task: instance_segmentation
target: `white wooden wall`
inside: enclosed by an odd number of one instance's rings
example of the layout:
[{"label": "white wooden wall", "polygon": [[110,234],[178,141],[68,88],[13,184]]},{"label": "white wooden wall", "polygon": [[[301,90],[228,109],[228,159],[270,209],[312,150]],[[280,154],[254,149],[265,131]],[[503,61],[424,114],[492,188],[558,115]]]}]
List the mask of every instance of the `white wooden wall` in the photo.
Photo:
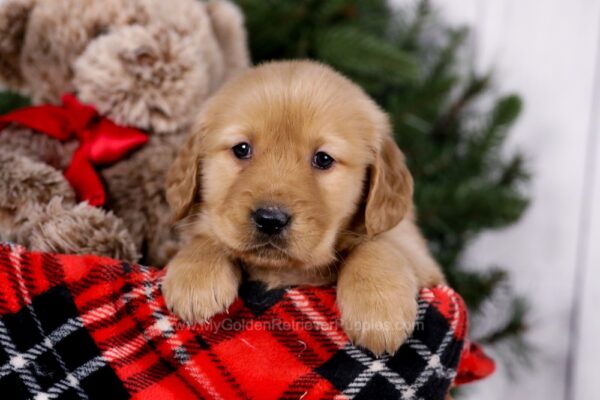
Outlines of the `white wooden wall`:
[{"label": "white wooden wall", "polygon": [[[517,370],[517,381],[509,380],[503,367],[492,379],[470,386],[469,399],[500,400],[542,399],[591,400],[600,399],[600,238],[600,149],[600,0],[431,0],[450,21],[471,26],[474,34],[471,52],[479,71],[495,70],[499,92],[518,91],[525,99],[525,113],[512,133],[507,148],[523,150],[527,154],[534,177],[531,193],[533,204],[520,223],[503,231],[486,234],[469,249],[467,256],[470,265],[502,264],[510,269],[517,290],[529,297],[533,310],[528,340],[537,348],[534,368]],[[409,3],[415,0],[396,0],[395,3]]]}]

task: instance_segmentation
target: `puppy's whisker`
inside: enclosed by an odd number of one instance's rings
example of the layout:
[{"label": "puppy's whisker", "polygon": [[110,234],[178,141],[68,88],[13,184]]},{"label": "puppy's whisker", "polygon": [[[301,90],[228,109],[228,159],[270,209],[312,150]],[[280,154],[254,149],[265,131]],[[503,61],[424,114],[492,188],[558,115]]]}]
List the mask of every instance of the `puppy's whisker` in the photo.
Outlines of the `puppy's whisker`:
[{"label": "puppy's whisker", "polygon": [[315,234],[310,234],[312,233],[306,234],[299,233],[295,233],[291,236],[296,240],[300,240],[316,238],[321,238],[322,236],[323,235]]},{"label": "puppy's whisker", "polygon": [[183,219],[177,222],[173,225],[176,229],[179,229],[187,227],[195,224],[198,222],[200,215],[198,214],[192,214],[187,216]]},{"label": "puppy's whisker", "polygon": [[288,250],[285,249],[279,246],[275,243],[271,241],[270,241],[266,243],[269,245],[270,245],[276,249],[286,254],[288,253]]},{"label": "puppy's whisker", "polygon": [[198,226],[196,222],[190,222],[185,224],[175,225],[174,228],[175,230],[181,232],[185,232],[189,230],[193,229],[194,226]]},{"label": "puppy's whisker", "polygon": [[177,229],[179,229],[188,228],[186,227],[192,226],[196,224],[196,221],[188,221],[190,222],[182,223],[178,223],[173,226]]},{"label": "puppy's whisker", "polygon": [[368,235],[364,234],[361,234],[353,231],[347,230],[340,230],[338,234],[351,236],[359,238],[364,238],[364,239],[368,238]]},{"label": "puppy's whisker", "polygon": [[[344,257],[340,252],[335,249],[333,249],[334,257],[335,258],[335,262],[339,263],[343,263],[344,261]],[[328,264],[328,267],[331,268],[331,264]]]}]

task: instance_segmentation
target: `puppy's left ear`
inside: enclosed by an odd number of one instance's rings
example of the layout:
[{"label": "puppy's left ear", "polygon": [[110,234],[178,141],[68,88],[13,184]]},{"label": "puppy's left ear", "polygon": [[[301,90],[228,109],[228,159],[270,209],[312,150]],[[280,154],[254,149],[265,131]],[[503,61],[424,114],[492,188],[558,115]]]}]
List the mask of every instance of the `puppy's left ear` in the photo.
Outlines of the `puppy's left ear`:
[{"label": "puppy's left ear", "polygon": [[370,170],[370,185],[366,203],[365,222],[367,233],[371,237],[395,227],[404,217],[411,208],[413,191],[413,179],[406,165],[404,156],[394,141],[390,136],[385,135],[376,155],[376,159]]},{"label": "puppy's left ear", "polygon": [[187,217],[195,202],[200,202],[201,192],[201,176],[200,137],[201,133],[197,131],[191,134],[191,135],[183,146],[174,162],[171,166],[167,176],[166,187],[166,197],[172,213],[175,222]]}]

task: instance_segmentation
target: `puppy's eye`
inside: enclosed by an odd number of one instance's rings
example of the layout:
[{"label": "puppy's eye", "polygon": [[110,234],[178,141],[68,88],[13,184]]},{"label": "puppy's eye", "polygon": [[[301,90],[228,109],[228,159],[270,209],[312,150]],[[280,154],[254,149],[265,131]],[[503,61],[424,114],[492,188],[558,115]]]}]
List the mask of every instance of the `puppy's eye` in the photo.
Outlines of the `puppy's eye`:
[{"label": "puppy's eye", "polygon": [[324,169],[322,170],[328,169],[332,166],[335,161],[333,157],[332,157],[328,154],[324,152],[321,151],[316,153],[313,157],[312,163],[314,167],[320,169]]},{"label": "puppy's eye", "polygon": [[244,142],[239,144],[238,144],[232,148],[232,150],[235,156],[239,159],[247,159],[251,157],[252,153],[252,149],[249,143]]}]

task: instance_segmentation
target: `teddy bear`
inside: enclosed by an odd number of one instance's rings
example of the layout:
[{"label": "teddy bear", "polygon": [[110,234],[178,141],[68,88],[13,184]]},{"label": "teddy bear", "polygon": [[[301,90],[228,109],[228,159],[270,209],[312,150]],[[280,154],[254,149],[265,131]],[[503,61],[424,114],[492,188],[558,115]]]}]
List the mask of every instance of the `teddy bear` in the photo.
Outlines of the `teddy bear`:
[{"label": "teddy bear", "polygon": [[0,85],[30,97],[34,105],[61,104],[61,96],[70,92],[80,103],[94,108],[100,116],[119,126],[135,128],[147,136],[147,142],[108,165],[94,165],[105,191],[101,209],[82,201],[81,194],[75,193],[61,173],[71,167],[81,143],[76,138],[58,139],[18,123],[6,124],[0,132],[0,240],[12,240],[37,250],[70,253],[92,253],[161,266],[175,253],[181,240],[172,228],[164,187],[167,171],[184,139],[193,128],[194,120],[203,103],[219,86],[250,64],[242,15],[237,6],[225,0],[205,2],[194,0],[5,0],[0,3]]}]

